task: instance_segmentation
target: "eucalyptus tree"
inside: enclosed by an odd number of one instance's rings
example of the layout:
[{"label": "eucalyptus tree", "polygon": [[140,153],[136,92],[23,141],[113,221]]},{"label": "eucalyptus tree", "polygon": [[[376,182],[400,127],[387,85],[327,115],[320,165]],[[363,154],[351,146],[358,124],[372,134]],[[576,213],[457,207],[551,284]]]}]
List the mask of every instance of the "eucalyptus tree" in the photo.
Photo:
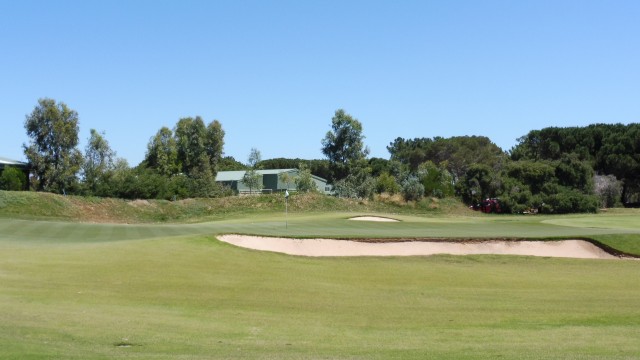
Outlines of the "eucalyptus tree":
[{"label": "eucalyptus tree", "polygon": [[262,176],[256,171],[259,164],[261,160],[261,155],[260,151],[255,148],[252,148],[248,157],[248,164],[250,168],[245,173],[242,179],[242,183],[244,183],[250,189],[250,193],[252,193],[254,189],[259,189],[262,184]]},{"label": "eucalyptus tree", "polygon": [[77,148],[78,142],[79,122],[78,113],[62,102],[57,102],[52,99],[44,98],[38,100],[38,104],[26,118],[24,126],[30,139],[28,144],[23,144],[24,152],[31,166],[35,188],[40,191],[46,191],[64,193],[77,184],[77,175],[82,164],[82,154]]},{"label": "eucalyptus tree", "polygon": [[205,146],[205,152],[208,157],[211,172],[214,177],[216,176],[223,154],[224,142],[224,137],[225,133],[220,122],[217,119],[209,123],[206,129]]},{"label": "eucalyptus tree", "polygon": [[205,144],[206,133],[207,131],[204,122],[200,116],[193,117],[182,118],[177,122],[174,133],[176,140],[178,161],[181,166],[181,171],[190,176],[196,169],[201,168],[203,162],[209,164],[210,160],[202,154],[206,155]]},{"label": "eucalyptus tree", "polygon": [[364,137],[362,124],[342,109],[338,109],[332,119],[331,131],[328,131],[322,141],[322,152],[329,160],[332,178],[333,181],[343,179],[350,173],[353,168],[366,158],[369,153],[369,149],[365,146],[363,141]]},{"label": "eucalyptus tree", "polygon": [[111,148],[108,142],[105,138],[105,134],[97,132],[95,129],[91,129],[89,138],[85,150],[84,162],[82,168],[82,173],[85,187],[90,194],[96,195],[100,183],[104,181],[105,176],[109,170],[113,168],[113,161],[115,153]]},{"label": "eucalyptus tree", "polygon": [[156,171],[162,175],[169,176],[173,175],[179,172],[178,157],[177,144],[172,131],[166,127],[162,127],[149,141],[145,158],[146,166],[157,170]]}]

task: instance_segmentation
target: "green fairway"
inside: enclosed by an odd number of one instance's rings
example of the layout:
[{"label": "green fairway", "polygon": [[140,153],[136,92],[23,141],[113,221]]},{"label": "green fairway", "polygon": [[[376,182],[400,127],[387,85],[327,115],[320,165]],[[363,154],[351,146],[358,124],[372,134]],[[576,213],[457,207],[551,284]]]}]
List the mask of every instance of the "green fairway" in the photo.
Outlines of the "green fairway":
[{"label": "green fairway", "polygon": [[555,217],[429,217],[389,215],[403,221],[396,223],[361,222],[346,220],[355,213],[319,213],[291,214],[287,219],[281,214],[267,214],[197,224],[119,225],[0,219],[0,359],[66,359],[151,358],[155,359],[262,358],[268,359],[397,358],[491,359],[500,358],[546,359],[631,359],[640,357],[640,262],[632,260],[585,260],[503,256],[453,256],[370,258],[304,258],[238,248],[216,241],[215,234],[239,233],[303,237],[532,237],[590,237],[630,249],[637,245],[640,232],[637,212],[629,211],[618,214]]}]

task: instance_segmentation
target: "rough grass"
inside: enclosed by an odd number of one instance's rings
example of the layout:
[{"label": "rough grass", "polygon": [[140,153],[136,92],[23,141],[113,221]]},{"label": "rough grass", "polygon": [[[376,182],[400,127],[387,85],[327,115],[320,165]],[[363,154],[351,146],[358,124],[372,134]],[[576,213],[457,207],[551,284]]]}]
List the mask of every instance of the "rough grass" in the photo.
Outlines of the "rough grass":
[{"label": "rough grass", "polygon": [[[237,196],[209,199],[189,199],[176,201],[156,200],[129,200],[73,196],[64,196],[46,193],[0,191],[0,217],[32,219],[62,219],[87,222],[118,223],[197,222],[234,218],[240,216],[281,212],[285,211],[285,200],[281,194],[250,196]],[[377,212],[411,214],[446,214],[463,212],[469,215],[474,215],[456,199],[426,199],[419,203],[407,203],[380,198],[372,201],[342,199],[313,193],[308,194],[292,194],[287,205],[292,212],[324,212],[331,211],[354,212]]]}]

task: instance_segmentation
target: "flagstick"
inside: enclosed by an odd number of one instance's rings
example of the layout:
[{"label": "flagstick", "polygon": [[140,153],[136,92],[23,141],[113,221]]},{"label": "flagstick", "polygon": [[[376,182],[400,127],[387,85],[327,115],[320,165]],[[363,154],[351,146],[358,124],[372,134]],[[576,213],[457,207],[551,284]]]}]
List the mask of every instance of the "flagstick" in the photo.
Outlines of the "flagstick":
[{"label": "flagstick", "polygon": [[288,226],[288,200],[289,194],[287,189],[285,192],[285,227],[287,230]]}]

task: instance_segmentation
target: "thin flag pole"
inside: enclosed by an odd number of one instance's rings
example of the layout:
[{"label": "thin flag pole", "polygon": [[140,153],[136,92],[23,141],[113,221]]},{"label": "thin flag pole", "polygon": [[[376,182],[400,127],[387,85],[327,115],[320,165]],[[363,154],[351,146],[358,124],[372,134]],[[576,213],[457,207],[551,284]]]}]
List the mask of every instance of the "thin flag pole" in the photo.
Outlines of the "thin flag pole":
[{"label": "thin flag pole", "polygon": [[287,189],[285,192],[285,227],[287,230],[288,226],[288,200],[289,194]]}]

